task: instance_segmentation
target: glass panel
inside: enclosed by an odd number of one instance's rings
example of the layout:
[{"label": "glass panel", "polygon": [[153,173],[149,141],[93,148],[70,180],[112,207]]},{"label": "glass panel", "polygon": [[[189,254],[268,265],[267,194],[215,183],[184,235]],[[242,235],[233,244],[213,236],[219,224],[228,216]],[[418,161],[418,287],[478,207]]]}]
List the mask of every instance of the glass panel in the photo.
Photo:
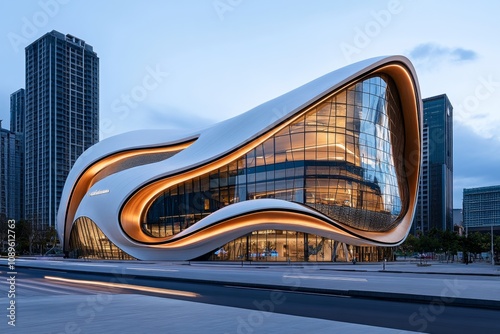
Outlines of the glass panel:
[{"label": "glass panel", "polygon": [[135,258],[126,253],[109,240],[107,237],[92,220],[86,217],[82,217],[77,219],[73,225],[70,235],[69,246],[69,258],[102,259],[136,260]]},{"label": "glass panel", "polygon": [[260,145],[256,147],[255,152],[255,161],[256,161],[255,165],[257,166],[261,166],[265,165],[265,157],[263,147],[263,145]]},{"label": "glass panel", "polygon": [[[355,228],[372,231],[384,231],[395,227],[408,208],[408,187],[404,174],[403,147],[404,129],[398,93],[393,82],[386,77],[371,77],[334,94],[316,107],[308,110],[274,136],[228,165],[205,175],[172,187],[154,201],[149,208],[143,227],[145,233],[155,236],[167,236],[176,233],[222,207],[242,200],[262,198],[279,198],[306,203],[335,220]],[[285,232],[286,245],[281,252],[297,259],[306,255],[311,256],[313,251],[322,245],[319,239],[304,248],[304,235],[296,236],[294,244]],[[265,241],[255,241],[254,257],[267,253]],[[241,249],[237,252],[238,245],[230,245],[233,253],[243,254]],[[203,192],[203,201],[195,194]],[[306,167],[308,172],[306,183],[304,171]],[[274,233],[273,240],[279,240],[278,235]],[[197,201],[203,204],[196,207]]]},{"label": "glass panel", "polygon": [[274,146],[274,141],[272,137],[271,139],[265,142],[263,146],[264,156],[265,161],[265,165],[273,165],[274,163],[274,157],[275,153]]},{"label": "glass panel", "polygon": [[291,146],[290,136],[280,136],[275,138],[275,149],[276,153],[286,152],[286,151],[290,150]]}]

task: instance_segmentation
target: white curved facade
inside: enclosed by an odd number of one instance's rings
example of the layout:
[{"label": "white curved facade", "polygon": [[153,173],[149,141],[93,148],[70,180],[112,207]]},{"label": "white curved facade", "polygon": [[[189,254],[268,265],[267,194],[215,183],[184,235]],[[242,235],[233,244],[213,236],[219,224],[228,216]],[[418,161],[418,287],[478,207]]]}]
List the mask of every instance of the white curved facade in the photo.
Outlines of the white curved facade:
[{"label": "white curved facade", "polygon": [[[86,240],[83,234],[71,237],[75,222],[83,219],[96,225],[108,243],[135,258],[147,260],[187,260],[196,258],[215,250],[230,241],[256,230],[283,229],[315,234],[355,245],[397,245],[405,239],[410,227],[415,206],[420,164],[421,102],[418,82],[413,66],[406,58],[398,56],[369,59],[330,73],[238,116],[195,133],[179,134],[161,130],[135,131],[105,139],[84,152],[74,165],[66,181],[58,214],[58,233],[67,253],[76,249],[71,240],[78,240],[79,247],[94,247],[91,240]],[[266,199],[249,200],[228,190],[228,194],[238,199],[224,203],[223,195],[217,194],[219,210],[201,208],[196,222],[191,221],[179,232],[174,229],[181,215],[177,213],[172,224],[172,233],[147,232],[149,212],[160,196],[171,196],[164,191],[191,180],[202,183],[204,175],[240,160],[258,147],[272,141],[274,151],[278,154],[278,138],[289,128],[304,123],[307,142],[307,119],[326,101],[331,106],[329,126],[334,130],[319,130],[319,116],[315,117],[317,133],[315,151],[326,152],[326,157],[317,160],[332,168],[353,171],[352,180],[335,176],[335,182],[360,194],[355,206],[347,199],[341,204],[323,204],[309,200],[306,180],[301,193],[295,187],[295,200],[299,194],[304,198],[297,203],[280,199],[278,181],[273,181],[273,194],[268,190]],[[337,116],[339,121],[332,120],[336,113],[340,115],[346,107],[336,102],[346,90],[355,92],[359,102],[351,102],[347,94],[345,105],[359,114],[353,123],[349,116]],[[355,130],[346,129],[345,136],[351,131],[354,142],[333,142],[345,117],[354,124]],[[381,110],[372,122],[362,118],[372,110]],[[284,169],[285,163],[273,158],[273,170]],[[344,151],[345,161],[333,155],[333,148]],[[295,165],[311,166],[311,159],[304,158]],[[361,143],[373,137],[374,147]],[[321,131],[330,133],[323,144]],[[291,146],[286,149],[286,154],[299,150]],[[340,198],[348,193],[344,190],[335,192]],[[365,220],[364,225],[356,224],[356,217]],[[328,176],[322,175],[321,182],[331,182]],[[378,105],[373,105],[373,98],[378,93]],[[255,167],[247,165],[241,175]],[[380,92],[373,92],[370,87],[381,87]],[[351,215],[344,223],[341,214]],[[388,111],[390,103],[395,104],[394,111]],[[381,222],[380,217],[386,217],[387,225]],[[399,125],[392,125],[395,117]],[[214,206],[211,198],[207,206]],[[356,148],[349,150],[348,144]],[[253,198],[261,198],[252,193]]]}]

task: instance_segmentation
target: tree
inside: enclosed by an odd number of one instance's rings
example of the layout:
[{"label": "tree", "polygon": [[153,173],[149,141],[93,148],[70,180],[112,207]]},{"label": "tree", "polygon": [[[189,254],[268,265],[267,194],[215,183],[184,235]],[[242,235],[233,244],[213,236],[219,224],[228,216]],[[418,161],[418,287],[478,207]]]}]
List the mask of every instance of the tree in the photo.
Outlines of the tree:
[{"label": "tree", "polygon": [[17,222],[16,223],[16,250],[18,255],[28,254],[32,254],[32,228],[31,223],[26,221],[22,220]]},{"label": "tree", "polygon": [[490,243],[490,236],[485,233],[475,232],[471,234],[470,233],[469,237],[471,241],[470,246],[471,246],[470,250],[474,255],[489,251],[491,246]]},{"label": "tree", "polygon": [[421,235],[419,238],[418,249],[416,250],[420,253],[429,253],[429,252],[433,253],[437,251],[440,247],[439,242],[435,235],[430,235],[432,234],[426,235]]},{"label": "tree", "polygon": [[491,246],[490,241],[490,236],[486,233],[474,232],[467,236],[463,236],[460,241],[460,245],[464,254],[464,261],[467,265],[469,261],[469,253],[475,257],[475,255],[480,253],[489,251]]},{"label": "tree", "polygon": [[447,230],[446,231],[442,231],[440,234],[440,240],[441,250],[445,253],[447,262],[451,259],[452,262],[453,256],[457,254],[459,247],[459,238],[457,234],[451,231]]},{"label": "tree", "polygon": [[418,240],[413,234],[409,234],[404,242],[399,246],[398,247],[398,252],[399,252],[405,257],[413,255],[416,251]]},{"label": "tree", "polygon": [[[433,252],[440,252],[445,253],[447,262],[453,259],[453,256],[457,254],[460,249],[464,255],[463,260],[467,265],[471,254],[478,254],[490,251],[491,247],[490,234],[477,232],[472,233],[467,236],[459,236],[455,233],[451,231],[444,231],[432,229],[426,235],[419,233],[415,236],[410,234],[402,245],[397,249],[405,255],[416,252],[421,254]],[[500,236],[497,236],[494,240],[495,253],[497,257],[500,255]]]},{"label": "tree", "polygon": [[494,239],[494,247],[495,259],[495,263],[498,263],[498,259],[500,256],[500,236],[496,236]]},{"label": "tree", "polygon": [[36,254],[43,255],[47,250],[55,247],[58,241],[57,236],[57,230],[53,227],[36,226],[27,221],[21,220],[16,222],[15,233],[16,231],[16,253],[19,255],[31,255]]}]

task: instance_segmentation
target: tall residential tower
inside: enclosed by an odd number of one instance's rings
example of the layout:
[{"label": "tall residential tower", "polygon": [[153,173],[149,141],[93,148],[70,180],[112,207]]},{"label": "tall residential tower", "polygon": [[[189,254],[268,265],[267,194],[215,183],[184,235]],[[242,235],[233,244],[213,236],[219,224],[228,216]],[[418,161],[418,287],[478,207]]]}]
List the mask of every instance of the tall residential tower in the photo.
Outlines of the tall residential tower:
[{"label": "tall residential tower", "polygon": [[[10,95],[10,131],[2,129],[2,142],[1,146],[2,154],[2,170],[0,183],[2,191],[1,200],[5,205],[0,204],[0,214],[5,213],[6,218],[18,220],[24,219],[24,125],[26,105],[25,102],[25,91],[22,87]],[[5,197],[3,193],[5,190]]]},{"label": "tall residential tower", "polygon": [[13,132],[2,128],[0,120],[0,219],[13,219],[17,220],[21,219],[23,214],[21,188],[22,190],[22,161],[23,159],[22,134]]},{"label": "tall residential tower", "polygon": [[425,233],[434,228],[441,230],[453,230],[453,108],[446,94],[423,99],[423,121],[422,171],[418,196],[418,201],[412,230]]},{"label": "tall residential tower", "polygon": [[98,142],[99,126],[99,60],[91,45],[82,40],[71,35],[65,35],[53,30],[26,47],[26,88],[25,133],[25,207],[26,219],[39,226],[54,226],[59,202],[66,178],[73,164],[83,151]]},{"label": "tall residential tower", "polygon": [[22,88],[11,94],[10,99],[10,131],[17,133],[24,133],[25,115],[25,89]]}]

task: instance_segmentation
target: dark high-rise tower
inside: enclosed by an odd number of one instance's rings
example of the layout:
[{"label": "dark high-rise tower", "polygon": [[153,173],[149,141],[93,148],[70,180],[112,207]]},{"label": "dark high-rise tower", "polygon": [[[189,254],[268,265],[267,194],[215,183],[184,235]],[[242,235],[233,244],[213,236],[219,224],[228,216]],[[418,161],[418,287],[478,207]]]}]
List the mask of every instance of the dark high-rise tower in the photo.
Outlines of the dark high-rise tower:
[{"label": "dark high-rise tower", "polygon": [[2,147],[4,153],[8,152],[9,165],[8,172],[7,190],[8,196],[8,208],[7,213],[9,217],[17,220],[25,218],[24,203],[24,172],[24,157],[25,153],[24,146],[25,112],[25,89],[22,88],[11,94],[10,99],[10,134],[4,133],[4,139],[10,136],[9,147]]},{"label": "dark high-rise tower", "polygon": [[17,133],[1,128],[1,120],[0,123],[0,218],[5,218],[18,220],[22,218],[23,213],[22,202],[22,180],[23,142],[21,133]]},{"label": "dark high-rise tower", "polygon": [[447,96],[444,94],[424,99],[423,101],[424,113],[422,159],[422,169],[417,206],[412,230],[427,232],[434,227],[440,230],[452,230],[453,226],[453,108]]},{"label": "dark high-rise tower", "polygon": [[98,111],[99,107],[99,60],[92,47],[82,40],[71,35],[65,35],[53,30],[26,47],[26,77],[25,154],[25,205],[26,219],[37,225],[46,226],[54,226],[61,195],[66,178],[74,162],[82,152],[98,141],[99,125]]},{"label": "dark high-rise tower", "polygon": [[22,88],[11,94],[10,99],[10,131],[17,133],[24,133],[25,115],[25,89]]}]

